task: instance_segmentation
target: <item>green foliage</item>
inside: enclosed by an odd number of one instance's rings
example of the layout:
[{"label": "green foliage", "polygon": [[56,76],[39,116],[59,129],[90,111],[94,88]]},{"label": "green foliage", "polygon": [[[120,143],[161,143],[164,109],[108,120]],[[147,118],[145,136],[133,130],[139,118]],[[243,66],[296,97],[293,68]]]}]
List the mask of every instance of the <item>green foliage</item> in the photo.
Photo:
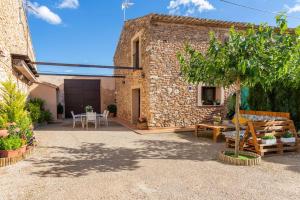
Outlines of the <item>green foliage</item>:
[{"label": "green foliage", "polygon": [[29,102],[27,107],[30,113],[30,116],[33,122],[38,122],[41,117],[41,110],[39,105]]},{"label": "green foliage", "polygon": [[53,120],[52,113],[50,111],[46,110],[47,111],[42,111],[41,116],[41,121],[44,122],[51,122]]},{"label": "green foliage", "polygon": [[293,133],[292,133],[289,131],[288,131],[281,136],[283,138],[293,138],[294,137]]},{"label": "green foliage", "polygon": [[107,108],[109,112],[114,114],[115,117],[117,113],[117,106],[115,104],[111,104],[110,106],[109,104]]},{"label": "green foliage", "polygon": [[[279,83],[286,86],[296,87],[300,87],[300,36],[300,28],[297,28],[295,32],[291,33],[288,29],[286,16],[282,15],[276,16],[277,27],[273,27],[263,24],[257,27],[249,25],[248,30],[235,30],[233,26],[229,32],[228,38],[223,41],[219,40],[212,31],[209,46],[205,53],[199,51],[190,45],[186,44],[183,52],[177,54],[180,65],[181,71],[185,80],[191,83],[203,83],[208,85],[228,87],[235,84],[237,88],[236,97],[236,102],[239,106],[240,100],[240,91],[241,87],[253,87],[259,83],[265,91],[273,89],[275,83]],[[239,140],[239,122],[236,125],[236,139]],[[235,149],[235,156],[238,156],[239,146],[236,140]],[[235,111],[239,116],[239,107],[235,107]]]},{"label": "green foliage", "polygon": [[291,113],[291,117],[294,122],[296,127],[300,129],[300,92],[300,88],[294,88],[291,86],[285,86],[279,82],[275,83],[273,89],[265,92],[261,85],[257,85],[253,88],[250,89],[249,96],[249,102],[251,110],[259,110],[279,112],[287,112]]},{"label": "green foliage", "polygon": [[0,115],[0,130],[3,129],[7,128],[7,121],[4,117]]},{"label": "green foliage", "polygon": [[39,106],[40,110],[46,110],[44,109],[45,101],[43,99],[37,98],[32,98],[34,99],[30,99],[28,103],[31,104]]},{"label": "green foliage", "polygon": [[62,104],[60,102],[57,106],[57,114],[63,114],[64,112],[64,108]]},{"label": "green foliage", "polygon": [[88,104],[85,108],[85,111],[88,112],[93,112],[93,107],[89,105]]},{"label": "green foliage", "polygon": [[262,139],[267,140],[277,139],[276,138],[276,137],[272,135],[266,135],[268,136],[263,136]]},{"label": "green foliage", "polygon": [[240,79],[242,86],[253,87],[259,82],[265,90],[272,88],[275,81],[280,81],[286,85],[291,85],[296,86],[299,82],[300,69],[299,71],[300,57],[300,39],[297,34],[292,34],[286,29],[287,25],[286,16],[280,15],[276,17],[277,27],[275,28],[263,24],[258,27],[250,26],[246,31],[237,31],[233,28],[230,29],[228,39],[221,41],[212,32],[208,50],[204,53],[196,50],[188,44],[185,47],[184,52],[178,53],[178,59],[180,63],[182,74],[187,81],[193,83],[204,83],[208,85],[213,85],[217,86],[221,85],[226,87],[231,85]]},{"label": "green foliage", "polygon": [[45,102],[45,101],[39,98],[33,98],[35,99],[30,99],[27,105],[27,108],[30,114],[31,120],[36,123],[37,121],[38,123],[49,122],[53,120],[51,112],[50,112],[44,108]]},{"label": "green foliage", "polygon": [[7,119],[7,122],[15,122],[18,124],[20,120],[21,119],[27,115],[27,113],[25,109],[26,101],[26,97],[19,89],[18,91],[17,85],[11,80],[13,79],[8,79],[10,80],[1,83],[2,87],[1,88],[2,96],[3,100],[0,103],[0,114],[2,119]]},{"label": "green foliage", "polygon": [[21,147],[24,143],[20,137],[16,136],[11,136],[4,138],[0,138],[0,150],[15,150]]}]

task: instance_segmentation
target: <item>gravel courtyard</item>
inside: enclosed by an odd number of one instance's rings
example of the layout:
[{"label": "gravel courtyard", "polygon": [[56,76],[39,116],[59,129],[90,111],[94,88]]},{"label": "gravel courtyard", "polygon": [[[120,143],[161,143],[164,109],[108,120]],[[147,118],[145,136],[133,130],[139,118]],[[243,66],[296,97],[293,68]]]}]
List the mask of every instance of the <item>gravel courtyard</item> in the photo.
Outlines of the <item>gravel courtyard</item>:
[{"label": "gravel courtyard", "polygon": [[102,127],[96,130],[92,128],[88,131],[78,128],[72,130],[70,122],[66,124],[50,125],[37,130],[36,134],[39,144],[34,153],[24,161],[5,168],[0,168],[0,200],[34,200],[47,199],[51,200],[112,199],[120,200],[135,199],[173,199],[274,199],[300,199],[300,154],[291,154],[284,156],[276,156],[265,158],[261,166],[251,167],[242,167],[226,165],[217,161],[216,156],[218,151],[223,148],[224,143],[214,144],[208,139],[203,138],[197,139],[191,134],[163,134],[139,135],[121,126],[114,124],[108,128]]}]

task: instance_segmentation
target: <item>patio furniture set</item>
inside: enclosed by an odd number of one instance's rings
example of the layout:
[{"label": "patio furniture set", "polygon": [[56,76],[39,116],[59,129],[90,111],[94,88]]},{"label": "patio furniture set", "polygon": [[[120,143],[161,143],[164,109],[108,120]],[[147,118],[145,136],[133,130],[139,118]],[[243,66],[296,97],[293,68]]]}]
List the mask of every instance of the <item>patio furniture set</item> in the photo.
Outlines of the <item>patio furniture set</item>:
[{"label": "patio furniture set", "polygon": [[76,122],[80,122],[82,126],[82,128],[86,128],[85,127],[88,129],[89,128],[89,124],[92,123],[96,126],[94,127],[97,128],[98,122],[100,127],[102,120],[107,127],[108,125],[108,118],[109,112],[108,110],[104,110],[103,114],[98,114],[95,112],[88,112],[80,114],[74,114],[74,113],[72,110],[71,112],[73,120],[73,128],[75,128],[76,124]]},{"label": "patio furniture set", "polygon": [[[300,139],[299,139],[293,122],[290,118],[290,114],[288,113],[273,112],[257,111],[241,111],[241,117],[245,120],[243,124],[242,122],[240,133],[240,150],[254,152],[262,156],[266,153],[273,153],[282,154],[283,152],[294,151],[300,151]],[[226,122],[221,124],[205,123],[195,125],[195,136],[198,136],[205,132],[211,130],[213,137],[213,141],[216,142],[221,136],[225,136],[227,148],[234,148],[235,144],[235,133],[236,135],[235,127],[233,123]],[[273,139],[271,144],[268,139]]]}]

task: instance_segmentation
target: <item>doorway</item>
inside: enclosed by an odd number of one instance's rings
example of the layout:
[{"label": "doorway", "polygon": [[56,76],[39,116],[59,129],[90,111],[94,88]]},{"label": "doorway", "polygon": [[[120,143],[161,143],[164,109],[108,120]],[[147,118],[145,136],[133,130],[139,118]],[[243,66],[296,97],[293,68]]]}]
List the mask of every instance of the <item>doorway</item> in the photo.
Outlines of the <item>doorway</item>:
[{"label": "doorway", "polygon": [[135,124],[136,124],[138,120],[140,117],[140,102],[141,104],[140,99],[140,89],[133,89],[132,92],[132,123]]}]

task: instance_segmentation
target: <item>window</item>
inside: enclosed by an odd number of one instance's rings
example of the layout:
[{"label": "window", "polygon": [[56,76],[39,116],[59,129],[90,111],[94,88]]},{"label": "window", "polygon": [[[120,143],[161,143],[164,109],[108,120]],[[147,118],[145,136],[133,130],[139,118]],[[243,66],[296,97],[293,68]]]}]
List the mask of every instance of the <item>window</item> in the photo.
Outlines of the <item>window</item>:
[{"label": "window", "polygon": [[134,40],[133,48],[134,46],[133,53],[133,67],[135,68],[139,68],[140,66],[140,43],[138,38],[135,42]]},{"label": "window", "polygon": [[132,38],[131,43],[131,63],[133,68],[141,68],[141,40],[141,36],[143,32],[139,32]]},{"label": "window", "polygon": [[224,89],[221,87],[203,86],[199,85],[198,88],[198,106],[213,105],[222,105],[224,102]]}]

